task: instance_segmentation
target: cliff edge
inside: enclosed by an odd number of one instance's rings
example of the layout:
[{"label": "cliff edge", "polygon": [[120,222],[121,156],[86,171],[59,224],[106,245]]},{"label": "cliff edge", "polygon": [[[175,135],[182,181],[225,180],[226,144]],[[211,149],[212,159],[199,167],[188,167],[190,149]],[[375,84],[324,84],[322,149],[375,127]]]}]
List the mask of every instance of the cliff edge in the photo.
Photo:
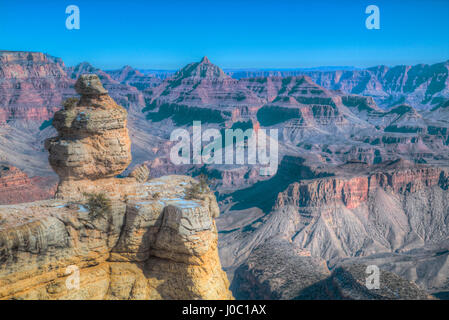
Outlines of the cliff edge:
[{"label": "cliff edge", "polygon": [[206,193],[185,200],[186,190],[196,181],[187,176],[169,176],[148,180],[149,170],[143,166],[137,168],[126,178],[116,178],[131,162],[130,141],[126,125],[126,111],[112,100],[96,75],[81,75],[75,87],[81,98],[68,100],[63,109],[55,114],[54,123],[59,135],[46,141],[50,163],[60,179],[55,199],[0,207],[0,299],[232,299],[228,279],[222,269],[217,250],[217,232],[214,219],[220,214],[214,194]]}]

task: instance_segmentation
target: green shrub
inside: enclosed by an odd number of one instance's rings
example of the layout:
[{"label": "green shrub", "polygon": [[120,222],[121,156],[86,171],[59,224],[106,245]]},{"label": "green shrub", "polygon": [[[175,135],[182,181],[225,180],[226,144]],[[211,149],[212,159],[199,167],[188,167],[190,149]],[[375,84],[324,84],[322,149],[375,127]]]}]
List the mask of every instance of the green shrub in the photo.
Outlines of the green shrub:
[{"label": "green shrub", "polygon": [[68,98],[62,102],[62,104],[65,110],[72,108],[78,103],[79,99],[74,97],[70,97],[72,98]]},{"label": "green shrub", "polygon": [[89,211],[89,215],[91,219],[95,219],[99,217],[106,217],[109,213],[110,215],[112,207],[111,205],[111,201],[106,195],[102,193],[94,194],[89,194],[85,193],[84,195],[87,197],[87,201],[86,205]]},{"label": "green shrub", "polygon": [[153,199],[159,199],[161,195],[159,192],[156,192],[152,195]]},{"label": "green shrub", "polygon": [[209,180],[207,176],[201,173],[198,177],[198,183],[191,183],[191,186],[186,189],[185,194],[185,199],[200,199],[202,194],[204,194],[210,192],[209,184]]}]

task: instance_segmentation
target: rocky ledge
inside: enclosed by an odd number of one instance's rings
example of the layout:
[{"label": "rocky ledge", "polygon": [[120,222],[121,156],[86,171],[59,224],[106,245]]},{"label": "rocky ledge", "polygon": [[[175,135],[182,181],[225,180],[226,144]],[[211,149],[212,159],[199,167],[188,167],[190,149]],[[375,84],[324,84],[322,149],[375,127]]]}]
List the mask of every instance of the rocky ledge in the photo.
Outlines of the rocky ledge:
[{"label": "rocky ledge", "polygon": [[68,105],[55,116],[55,126],[60,135],[47,141],[50,163],[60,178],[56,199],[16,205],[0,206],[0,299],[232,299],[228,280],[221,266],[217,249],[217,232],[214,219],[220,214],[214,194],[202,193],[185,200],[186,191],[195,181],[187,176],[169,176],[148,180],[149,170],[143,166],[137,168],[126,178],[113,178],[124,170],[131,160],[126,122],[126,111],[109,97],[96,76],[86,75],[81,77],[75,87],[81,96],[80,100]]},{"label": "rocky ledge", "polygon": [[[194,179],[182,176],[167,176],[142,183],[134,182],[137,194],[128,194],[128,201],[112,200],[110,212],[103,216],[93,216],[86,201],[72,202],[50,200],[16,205],[0,206],[0,299],[232,299],[227,278],[221,267],[217,249],[217,234],[214,219],[218,214],[218,208],[213,196],[205,196],[203,200],[184,200],[184,191]],[[67,285],[73,278],[76,268],[80,275],[79,289]]]}]

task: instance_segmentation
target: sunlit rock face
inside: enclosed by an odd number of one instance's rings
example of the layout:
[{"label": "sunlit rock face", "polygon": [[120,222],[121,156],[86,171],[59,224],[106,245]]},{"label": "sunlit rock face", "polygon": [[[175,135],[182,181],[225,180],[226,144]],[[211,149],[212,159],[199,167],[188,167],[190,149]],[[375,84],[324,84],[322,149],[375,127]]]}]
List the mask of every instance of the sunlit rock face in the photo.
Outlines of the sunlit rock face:
[{"label": "sunlit rock face", "polygon": [[[203,199],[183,200],[185,190],[194,179],[183,176],[166,176],[140,183],[131,178],[126,179],[126,201],[112,200],[110,214],[93,218],[85,201],[49,200],[18,205],[0,206],[0,258],[2,262],[0,269],[0,299],[232,299],[227,277],[221,267],[217,249],[217,233],[214,219],[218,213],[214,195],[206,195]],[[67,285],[73,277],[65,272],[74,266],[80,271],[80,285],[77,290]]]},{"label": "sunlit rock face", "polygon": [[81,96],[80,101],[57,112],[54,117],[53,124],[59,135],[46,141],[46,146],[50,153],[49,160],[52,167],[60,177],[61,181],[69,180],[96,179],[115,176],[124,171],[131,161],[131,142],[128,134],[127,123],[127,113],[125,109],[115,103],[113,99],[108,96],[97,75],[82,75],[76,83],[75,88]]},{"label": "sunlit rock face", "polygon": [[[194,199],[185,200],[186,190],[195,182],[192,178],[184,176],[166,176],[148,181],[149,171],[146,166],[137,166],[126,179],[113,177],[123,172],[131,161],[130,142],[126,125],[126,111],[115,103],[107,94],[96,75],[84,75],[77,80],[76,88],[82,99],[72,105],[68,105],[55,115],[54,125],[60,135],[47,141],[50,163],[60,177],[56,199],[17,205],[0,206],[0,299],[232,299],[227,277],[222,269],[218,255],[215,219],[220,214],[214,194],[209,193],[198,194]],[[97,197],[101,193],[105,199],[100,205],[92,205],[92,197]]]}]

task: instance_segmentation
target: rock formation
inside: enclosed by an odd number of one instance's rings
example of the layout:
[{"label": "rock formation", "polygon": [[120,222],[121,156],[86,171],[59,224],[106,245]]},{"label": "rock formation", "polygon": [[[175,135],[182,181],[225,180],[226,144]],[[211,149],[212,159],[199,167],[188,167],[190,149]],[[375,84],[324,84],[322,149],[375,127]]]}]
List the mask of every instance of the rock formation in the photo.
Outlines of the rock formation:
[{"label": "rock formation", "polygon": [[[193,120],[202,120],[203,124],[231,127],[236,121],[257,121],[257,114],[260,110],[261,120],[276,121],[275,127],[279,129],[281,142],[295,144],[298,152],[311,154],[324,163],[342,163],[353,160],[375,163],[400,157],[412,161],[441,164],[448,161],[449,147],[449,134],[444,103],[449,97],[446,70],[447,62],[430,66],[422,65],[411,67],[378,67],[367,70],[358,70],[309,73],[304,78],[304,72],[285,71],[265,74],[271,77],[240,79],[233,79],[206,58],[187,66],[155,87],[151,83],[153,77],[144,75],[129,67],[114,71],[105,72],[85,62],[73,67],[66,68],[61,60],[42,53],[1,51],[0,64],[0,112],[4,113],[5,127],[0,128],[0,158],[5,163],[22,168],[31,176],[37,175],[42,176],[52,174],[47,162],[45,149],[40,147],[43,141],[54,134],[50,119],[63,99],[74,94],[74,81],[83,73],[96,73],[112,98],[127,109],[130,133],[133,145],[133,165],[149,160],[162,161],[163,155],[150,153],[173,128],[173,124],[190,125]],[[387,91],[385,98],[392,107],[406,103],[410,105],[385,112],[377,107],[374,98],[357,95],[371,93],[362,86],[372,86],[373,80],[377,89]],[[426,106],[437,106],[430,112],[416,111],[417,97],[429,88],[438,91]],[[408,97],[416,95],[410,99],[389,99],[390,93]],[[33,117],[39,108],[40,117]],[[148,126],[149,119],[153,125]]]},{"label": "rock formation", "polygon": [[220,123],[231,120],[235,120],[255,113],[259,107],[263,105],[264,101],[244,86],[240,85],[239,81],[228,76],[217,66],[211,63],[207,57],[203,57],[202,61],[189,64],[180,70],[172,77],[165,80],[158,87],[144,90],[149,96],[150,103],[144,111],[149,111],[146,118],[159,121],[170,118],[176,125],[191,124],[192,120],[201,121],[205,123]]},{"label": "rock formation", "polygon": [[[326,176],[318,177],[320,170],[314,171],[303,164],[294,169],[290,159],[289,175],[297,177],[298,181],[291,183],[280,176],[257,184],[251,188],[234,193],[231,197],[236,201],[246,193],[248,201],[257,204],[262,210],[268,210],[269,214],[255,217],[238,226],[225,221],[228,212],[219,221],[220,227],[228,231],[221,234],[220,254],[223,265],[230,274],[250,257],[256,248],[272,237],[283,237],[298,247],[309,252],[312,257],[324,259],[330,268],[335,268],[343,260],[351,264],[375,264],[408,280],[419,284],[421,288],[437,294],[448,291],[449,275],[448,269],[449,253],[448,248],[449,222],[449,172],[447,168],[438,168],[408,163],[404,161],[387,162],[372,166],[361,163],[350,163],[328,171]],[[255,194],[265,194],[257,202],[250,196]],[[238,207],[248,217],[251,209]],[[277,175],[288,175],[281,167]],[[238,220],[240,211],[236,210],[234,220]],[[274,189],[274,184],[284,191]],[[267,209],[271,204],[273,209]]]},{"label": "rock formation", "polygon": [[[120,77],[116,79],[108,73],[100,69],[96,68],[87,62],[83,62],[73,67],[70,67],[65,69],[69,78],[74,81],[84,74],[96,74],[101,81],[103,86],[108,90],[110,95],[114,100],[114,101],[128,110],[135,109],[139,110],[145,106],[144,96],[136,87],[127,84],[126,81],[121,82]],[[145,76],[144,79],[136,79],[136,85],[141,86],[140,80],[145,83]]]},{"label": "rock formation", "polygon": [[310,76],[314,82],[330,90],[340,90],[348,94],[358,94],[366,96],[372,96],[376,101],[380,105],[385,109],[400,103],[407,103],[418,109],[430,109],[446,98],[449,91],[449,61],[429,65],[425,64],[420,64],[412,66],[408,65],[400,65],[392,67],[388,67],[382,65],[360,70],[344,70],[344,68],[340,68],[336,70],[286,70],[278,71],[274,70],[270,71],[244,71],[232,73],[233,78],[239,79],[244,78],[250,78],[241,80],[245,82],[251,82],[251,78],[257,78],[262,79],[268,77],[286,77],[304,75]]},{"label": "rock formation", "polygon": [[129,138],[127,126],[127,113],[125,109],[118,105],[111,99],[102,85],[97,75],[87,74],[89,75],[81,75],[75,85],[76,92],[82,96],[79,101],[68,104],[54,115],[53,124],[59,135],[46,141],[46,147],[49,151],[49,161],[53,169],[60,176],[60,183],[58,187],[57,197],[72,197],[74,193],[79,195],[86,186],[95,184],[104,185],[102,179],[114,177],[124,171],[131,162],[131,142]]},{"label": "rock formation", "polygon": [[414,283],[406,280],[393,273],[381,269],[379,273],[379,289],[370,289],[366,286],[367,278],[370,272],[366,273],[368,265],[354,264],[336,268],[328,279],[315,287],[308,288],[309,293],[311,291],[315,293],[307,296],[311,299],[331,299],[346,300],[350,299],[363,300],[434,300],[435,298],[430,295],[424,290],[419,287]]},{"label": "rock formation", "polygon": [[202,194],[191,200],[184,200],[186,190],[194,180],[184,176],[168,176],[147,181],[149,170],[145,167],[138,167],[126,178],[113,178],[125,169],[131,160],[130,143],[126,126],[126,111],[110,98],[96,75],[81,75],[75,87],[81,96],[80,100],[72,105],[67,105],[55,115],[54,124],[60,135],[47,141],[50,163],[60,177],[57,199],[10,206],[0,206],[0,299],[232,299],[227,278],[221,267],[217,249],[217,232],[214,220],[220,213],[213,194]]},{"label": "rock formation", "polygon": [[131,86],[135,87],[140,90],[144,90],[148,88],[152,88],[158,86],[163,80],[153,75],[144,75],[139,71],[129,66],[124,66],[122,69],[116,70],[108,71],[108,73],[114,80],[118,81],[123,84],[127,84]]},{"label": "rock formation", "polygon": [[[349,209],[354,209],[367,202],[376,193],[379,188],[399,194],[410,193],[415,193],[421,189],[428,187],[438,186],[443,189],[447,189],[446,185],[448,180],[449,171],[438,168],[421,166],[417,166],[412,168],[402,168],[402,170],[392,171],[379,170],[375,172],[376,167],[370,168],[374,171],[365,176],[363,175],[352,177],[347,179],[330,177],[325,179],[319,179],[292,184],[283,192],[279,194],[275,208],[290,205],[301,207],[308,207],[324,205],[336,201],[341,202]],[[377,168],[381,168],[386,165],[382,163],[382,166],[378,165]]]},{"label": "rock formation", "polygon": [[231,286],[237,294],[237,298],[296,300],[401,300],[420,300],[435,299],[414,283],[406,280],[393,273],[379,269],[379,288],[367,288],[367,279],[372,272],[366,265],[354,263],[336,267],[331,274],[327,268],[325,260],[310,256],[310,252],[299,247],[285,239],[273,239],[267,240],[267,241],[253,250],[247,261],[238,268]]},{"label": "rock formation", "polygon": [[53,180],[49,178],[37,177],[29,178],[24,172],[13,166],[0,166],[0,204],[13,204],[48,199],[52,198],[54,196],[56,185]]},{"label": "rock formation", "polygon": [[61,59],[37,52],[0,51],[0,123],[16,120],[36,121],[40,124],[42,121],[50,119],[60,104],[62,99],[72,93],[70,88],[71,82],[64,70],[65,66]]},{"label": "rock formation", "polygon": [[251,254],[245,262],[237,269],[232,283],[231,288],[236,294],[236,299],[251,299],[288,300],[297,299],[311,286],[329,277],[330,273],[326,265],[325,260],[311,256],[309,252],[294,245],[286,239],[278,239],[274,238],[267,241],[253,250]]},{"label": "rock formation", "polygon": [[[29,176],[53,177],[54,173],[48,163],[48,154],[43,146],[45,140],[55,134],[52,124],[54,113],[60,109],[62,101],[75,95],[74,85],[77,78],[84,73],[93,73],[97,74],[112,98],[119,104],[128,110],[137,110],[140,115],[140,111],[145,105],[144,96],[137,88],[115,80],[108,74],[86,63],[82,63],[75,67],[66,67],[61,59],[39,52],[6,51],[0,50],[0,163],[22,168]],[[133,147],[136,151],[149,149],[148,143],[138,144]],[[136,157],[134,165],[147,160]],[[146,141],[151,139],[142,139]]]}]

